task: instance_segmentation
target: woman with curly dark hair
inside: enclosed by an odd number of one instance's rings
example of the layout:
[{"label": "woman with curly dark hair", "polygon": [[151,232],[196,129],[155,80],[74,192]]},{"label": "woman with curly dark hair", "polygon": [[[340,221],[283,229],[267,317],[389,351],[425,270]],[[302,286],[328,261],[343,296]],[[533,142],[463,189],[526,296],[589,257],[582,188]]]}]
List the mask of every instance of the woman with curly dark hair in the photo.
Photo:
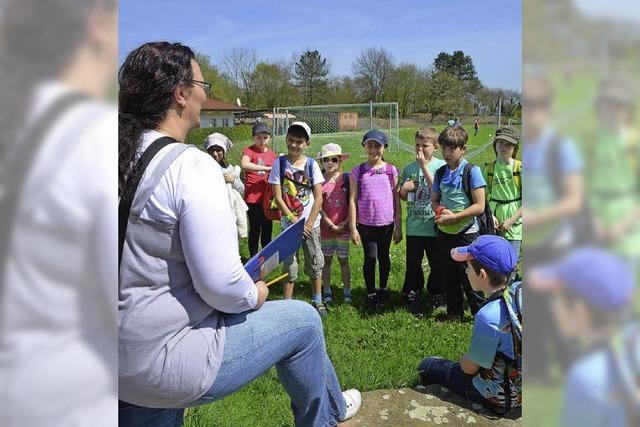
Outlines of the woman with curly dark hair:
[{"label": "woman with curly dark hair", "polygon": [[[156,42],[143,44],[128,55],[119,72],[119,191],[122,202],[133,198],[122,238],[121,261],[119,275],[119,365],[120,425],[181,425],[184,407],[194,406],[220,399],[240,389],[275,365],[279,378],[290,397],[296,425],[333,425],[354,415],[360,404],[360,393],[356,390],[342,392],[325,348],[322,324],[313,307],[301,301],[277,301],[265,303],[269,290],[262,281],[253,282],[241,264],[234,221],[220,167],[212,157],[194,147],[182,143],[189,131],[199,126],[199,116],[209,88],[190,48],[177,43]],[[139,166],[152,150],[157,150],[145,169]]]}]

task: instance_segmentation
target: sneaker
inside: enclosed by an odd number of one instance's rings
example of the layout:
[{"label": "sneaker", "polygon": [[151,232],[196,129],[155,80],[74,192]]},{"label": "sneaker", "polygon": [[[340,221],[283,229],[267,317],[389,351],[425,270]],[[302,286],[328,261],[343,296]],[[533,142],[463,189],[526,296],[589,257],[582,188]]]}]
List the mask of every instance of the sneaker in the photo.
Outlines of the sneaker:
[{"label": "sneaker", "polygon": [[326,292],[324,293],[323,294],[323,300],[324,304],[329,304],[333,302],[332,295],[332,293],[330,292]]},{"label": "sneaker", "polygon": [[385,309],[389,300],[389,294],[387,289],[385,288],[381,288],[377,290],[378,306],[378,308],[383,309]]},{"label": "sneaker", "polygon": [[339,421],[345,421],[355,416],[360,408],[361,404],[361,393],[356,389],[350,389],[343,392],[342,393],[344,399],[346,403],[346,409],[345,416]]},{"label": "sneaker", "polygon": [[430,297],[430,304],[434,310],[435,310],[439,308],[446,308],[446,296],[444,295],[434,295]]},{"label": "sneaker", "polygon": [[410,291],[406,299],[406,306],[409,312],[416,317],[419,318],[425,317],[421,310],[419,302],[418,294],[414,291]]},{"label": "sneaker", "polygon": [[344,297],[344,302],[348,304],[352,304],[352,298],[351,294],[345,294]]},{"label": "sneaker", "polygon": [[321,302],[312,302],[312,304],[317,311],[321,318],[325,318],[327,315],[327,310],[325,305]]},{"label": "sneaker", "polygon": [[376,294],[372,294],[374,295],[367,295],[367,302],[366,300],[367,308],[370,310],[374,310],[377,308],[378,304],[378,299]]}]

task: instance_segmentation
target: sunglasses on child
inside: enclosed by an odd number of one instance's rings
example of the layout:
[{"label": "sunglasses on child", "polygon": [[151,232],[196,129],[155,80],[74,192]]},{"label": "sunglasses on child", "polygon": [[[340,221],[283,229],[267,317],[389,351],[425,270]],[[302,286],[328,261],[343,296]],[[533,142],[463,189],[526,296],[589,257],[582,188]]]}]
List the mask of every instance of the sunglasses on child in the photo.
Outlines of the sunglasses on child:
[{"label": "sunglasses on child", "polygon": [[340,161],[340,157],[332,157],[330,158],[324,158],[322,159],[323,163],[330,163],[328,162],[338,163]]}]

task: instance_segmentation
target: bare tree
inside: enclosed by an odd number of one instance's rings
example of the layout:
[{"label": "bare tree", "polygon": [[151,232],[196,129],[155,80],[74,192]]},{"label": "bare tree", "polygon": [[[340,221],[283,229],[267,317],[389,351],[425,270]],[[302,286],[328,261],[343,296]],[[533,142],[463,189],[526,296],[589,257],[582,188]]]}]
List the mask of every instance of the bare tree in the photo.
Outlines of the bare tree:
[{"label": "bare tree", "polygon": [[391,55],[383,48],[376,48],[374,47],[363,50],[360,55],[355,61],[353,65],[355,80],[359,95],[362,100],[377,101],[381,100],[384,92],[389,81],[394,67]]},{"label": "bare tree", "polygon": [[231,81],[232,81],[238,92],[238,96],[242,98],[243,102],[247,105],[252,105],[254,100],[255,91],[254,84],[254,73],[257,63],[257,53],[253,50],[240,47],[235,47],[226,51],[221,58],[220,63],[221,68]]}]

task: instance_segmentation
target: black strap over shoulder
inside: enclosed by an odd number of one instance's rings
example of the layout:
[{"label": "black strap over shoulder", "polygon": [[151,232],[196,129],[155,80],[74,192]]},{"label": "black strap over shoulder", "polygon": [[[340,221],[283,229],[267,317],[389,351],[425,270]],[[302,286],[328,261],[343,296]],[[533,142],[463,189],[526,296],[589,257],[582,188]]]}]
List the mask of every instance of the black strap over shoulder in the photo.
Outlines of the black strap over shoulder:
[{"label": "black strap over shoulder", "polygon": [[147,167],[150,162],[161,149],[168,145],[177,141],[171,137],[165,136],[156,140],[145,150],[132,170],[126,182],[124,192],[120,200],[118,216],[119,222],[119,252],[118,265],[120,266],[126,233],[129,215],[138,186]]},{"label": "black strap over shoulder", "polygon": [[11,236],[13,231],[20,200],[24,187],[37,155],[41,150],[43,142],[47,134],[60,118],[74,106],[88,99],[84,94],[73,92],[60,97],[43,111],[21,139],[22,144],[17,154],[7,165],[7,169],[2,184],[3,194],[0,200],[0,220],[2,220],[3,237],[0,241],[0,290],[3,284],[8,253],[12,240]]}]

